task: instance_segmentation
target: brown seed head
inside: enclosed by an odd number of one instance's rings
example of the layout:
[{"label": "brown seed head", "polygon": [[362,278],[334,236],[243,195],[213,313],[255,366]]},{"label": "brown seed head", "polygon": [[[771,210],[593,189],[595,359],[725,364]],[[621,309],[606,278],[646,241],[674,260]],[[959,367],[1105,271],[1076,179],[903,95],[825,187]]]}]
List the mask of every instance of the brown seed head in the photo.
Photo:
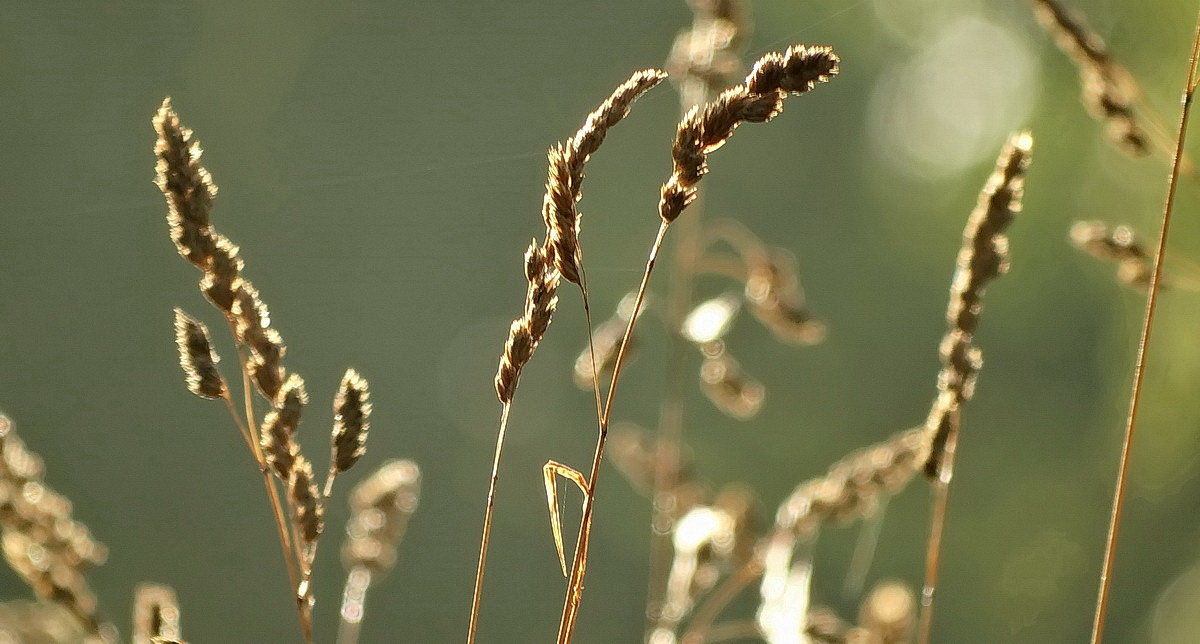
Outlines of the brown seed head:
[{"label": "brown seed head", "polygon": [[926,421],[928,462],[924,466],[929,477],[938,477],[949,436],[958,430],[961,404],[973,396],[976,375],[982,364],[982,353],[973,346],[973,335],[978,325],[982,309],[982,298],[988,283],[1007,271],[1009,262],[1008,243],[1005,231],[1021,208],[1025,172],[1029,164],[1032,150],[1032,138],[1029,132],[1019,132],[1011,136],[998,158],[995,170],[989,178],[967,223],[951,286],[947,317],[949,329],[940,347],[942,367],[939,377],[939,394]]},{"label": "brown seed head", "polygon": [[662,187],[658,214],[669,224],[695,199],[696,185],[707,171],[707,156],[724,144],[739,124],[746,121],[763,122],[770,120],[781,111],[784,98],[790,93],[798,94],[811,90],[816,84],[827,81],[838,73],[839,59],[829,47],[808,47],[796,45],[781,53],[771,53],[761,58],[743,84],[725,90],[713,102],[691,109],[679,124],[672,152],[674,167],[672,175]]},{"label": "brown seed head", "polygon": [[309,402],[303,380],[300,376],[292,373],[281,387],[273,402],[273,408],[265,417],[260,428],[260,442],[265,457],[281,480],[288,481],[295,460],[299,454],[299,447],[295,439],[304,406]]},{"label": "brown seed head", "polygon": [[212,201],[217,191],[208,173],[199,163],[202,151],[191,130],[182,126],[167,97],[154,117],[153,124],[158,136],[154,151],[158,159],[156,166],[156,183],[166,198],[168,206],[167,218],[170,228],[170,234],[180,254],[199,268],[205,269],[212,254],[214,244],[210,222]]},{"label": "brown seed head", "polygon": [[220,233],[213,233],[214,245],[212,257],[200,284],[201,291],[217,308],[228,314],[231,313],[233,304],[242,285],[241,273],[244,263],[238,256],[239,248]]},{"label": "brown seed head", "polygon": [[666,78],[666,74],[654,68],[637,72],[621,85],[599,106],[587,116],[583,125],[573,137],[550,148],[546,187],[543,203],[543,217],[547,230],[546,249],[562,278],[578,285],[580,281],[579,270],[580,253],[578,237],[580,224],[580,214],[576,205],[582,195],[581,190],[586,163],[601,145],[608,131],[624,118],[637,98]]},{"label": "brown seed head", "polygon": [[308,547],[314,545],[323,530],[323,507],[314,480],[312,464],[302,456],[297,456],[291,470],[288,485],[289,495],[295,508],[294,521],[297,528],[297,535]]},{"label": "brown seed head", "polygon": [[175,308],[175,319],[176,342],[179,354],[179,363],[184,372],[188,390],[201,398],[215,399],[222,398],[227,392],[226,384],[215,364],[220,360],[213,349],[207,329],[204,324],[189,316],[180,309]]},{"label": "brown seed head", "polygon": [[365,445],[369,429],[369,419],[372,407],[369,401],[370,395],[367,381],[353,369],[349,369],[344,375],[334,402],[334,425],[332,435],[335,468],[341,473],[351,468],[365,452]]}]

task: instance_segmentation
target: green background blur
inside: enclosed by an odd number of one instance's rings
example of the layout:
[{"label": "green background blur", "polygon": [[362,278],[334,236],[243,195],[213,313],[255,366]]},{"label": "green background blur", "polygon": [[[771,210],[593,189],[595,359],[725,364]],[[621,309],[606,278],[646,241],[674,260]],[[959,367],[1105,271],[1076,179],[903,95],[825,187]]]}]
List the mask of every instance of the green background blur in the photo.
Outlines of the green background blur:
[{"label": "green background blur", "polygon": [[[490,383],[509,322],[522,306],[521,252],[540,226],[545,147],[573,132],[586,113],[633,70],[661,64],[690,11],[680,1],[477,2],[289,2],[1,3],[0,12],[0,406],[48,465],[48,482],[75,501],[76,513],[112,551],[109,562],[91,575],[106,612],[127,634],[132,588],[142,579],[168,583],[180,593],[185,638],[194,642],[287,642],[299,633],[257,474],[223,407],[188,395],[176,364],[170,312],[177,305],[221,328],[166,236],[163,199],[154,186],[151,115],[166,94],[206,148],[205,162],[220,189],[213,222],[237,243],[289,347],[288,367],[306,378],[313,403],[301,431],[304,447],[323,467],[331,399],[344,367],[356,366],[373,384],[374,425],[364,463],[339,481],[336,498],[387,457],[414,458],[424,470],[424,495],[396,569],[369,595],[364,642],[454,642],[464,635],[498,406]],[[1166,158],[1130,159],[1109,145],[1079,104],[1076,72],[1017,0],[758,0],[748,57],[797,42],[834,45],[843,60],[841,77],[789,105],[773,124],[746,126],[712,159],[705,216],[732,216],[799,257],[810,305],[831,327],[824,345],[783,348],[747,317],[728,340],[736,356],[769,390],[763,413],[749,423],[727,419],[689,386],[686,433],[702,475],[714,483],[745,480],[762,495],[765,519],[791,488],[851,450],[922,421],[933,395],[946,292],[964,221],[1008,131],[1030,126],[1036,141],[1024,212],[1012,228],[1013,270],[991,289],[978,341],[987,362],[966,415],[948,528],[935,639],[942,642],[1076,642],[1088,633],[1143,299],[1064,241],[1072,219],[1125,221],[1152,238],[1164,191]],[[1115,581],[1108,641],[1192,642],[1200,630],[1200,294],[1173,290],[1162,297]],[[574,389],[568,370],[585,337],[577,295],[565,288],[559,315],[525,376],[513,411],[480,638],[490,642],[549,641],[557,621],[563,584],[546,524],[540,467],[549,457],[585,469],[595,432],[590,395]],[[603,314],[635,283],[655,226],[657,187],[667,173],[678,98],[667,85],[645,97],[590,164],[583,239],[595,308]],[[599,500],[580,642],[634,642],[641,637],[649,506],[609,469]],[[1147,101],[1173,130],[1195,7],[1183,0],[1077,0],[1144,87]],[[918,482],[891,503],[871,580],[894,576],[919,584],[927,525],[927,485]],[[616,407],[616,418],[654,426],[662,383],[663,329],[650,322]],[[347,512],[341,501],[333,506],[316,575],[318,641],[331,642],[343,574],[336,553]],[[816,560],[815,599],[851,616],[857,603],[839,590],[858,528],[825,530]],[[1200,259],[1199,183],[1183,184],[1167,270],[1186,275]],[[3,572],[0,596],[28,596],[16,576]],[[228,376],[233,350],[217,332]]]}]

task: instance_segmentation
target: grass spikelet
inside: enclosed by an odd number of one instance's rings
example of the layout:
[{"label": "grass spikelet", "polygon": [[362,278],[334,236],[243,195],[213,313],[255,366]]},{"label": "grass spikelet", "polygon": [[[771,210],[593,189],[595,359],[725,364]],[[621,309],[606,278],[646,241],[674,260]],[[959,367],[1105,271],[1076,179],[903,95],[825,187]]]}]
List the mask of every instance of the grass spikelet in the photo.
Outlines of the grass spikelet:
[{"label": "grass spikelet", "polygon": [[171,587],[152,583],[142,583],[135,588],[133,614],[133,644],[150,644],[157,641],[178,641],[181,636],[180,619],[180,612],[175,593]]},{"label": "grass spikelet", "polygon": [[266,415],[260,427],[261,445],[265,459],[282,481],[289,481],[292,468],[299,453],[299,445],[294,441],[304,406],[309,402],[303,379],[293,373],[282,386],[276,396],[272,410]]},{"label": "grass spikelet", "polygon": [[202,270],[209,265],[214,245],[210,220],[212,202],[217,190],[208,173],[199,163],[202,151],[191,130],[183,126],[172,108],[170,99],[166,97],[152,121],[158,136],[155,151],[158,160],[156,166],[156,183],[167,199],[170,235],[180,254]]},{"label": "grass spikelet", "polygon": [[1040,25],[1054,37],[1058,47],[1073,60],[1079,71],[1082,88],[1081,100],[1089,113],[1095,118],[1105,122],[1109,138],[1122,150],[1134,156],[1144,156],[1152,150],[1149,137],[1139,123],[1134,109],[1141,91],[1127,69],[1113,58],[1101,37],[1086,25],[1081,16],[1056,0],[1029,0]]},{"label": "grass spikelet", "polygon": [[207,328],[204,324],[189,316],[180,309],[175,308],[175,317],[176,342],[179,354],[179,363],[185,375],[185,379],[188,390],[199,397],[210,399],[220,399],[226,396],[228,391],[226,383],[216,366],[219,357],[213,348]]},{"label": "grass spikelet", "polygon": [[297,456],[291,469],[288,484],[288,490],[294,512],[294,521],[297,528],[297,535],[307,547],[312,548],[319,538],[324,526],[323,521],[324,508],[317,491],[311,463],[302,456]]},{"label": "grass spikelet", "polygon": [[558,273],[544,249],[537,244],[535,239],[530,245],[525,256],[525,267],[528,284],[524,314],[512,322],[495,380],[495,387],[501,403],[511,403],[517,387],[521,371],[532,356],[550,323],[557,304]]},{"label": "grass spikelet", "polygon": [[334,426],[332,434],[333,450],[333,463],[338,472],[344,472],[351,468],[365,452],[365,444],[369,430],[369,419],[372,407],[369,401],[370,395],[367,381],[353,369],[348,369],[342,380],[334,402]]},{"label": "grass spikelet", "polygon": [[576,205],[582,195],[581,190],[586,163],[601,145],[608,131],[627,115],[634,101],[667,77],[662,71],[651,69],[637,72],[619,86],[603,103],[587,116],[583,124],[573,137],[551,148],[548,153],[549,165],[543,208],[543,216],[547,231],[545,248],[555,267],[563,279],[581,286],[579,259],[580,251],[578,238],[580,223],[580,214]]},{"label": "grass spikelet", "polygon": [[233,304],[242,288],[241,272],[244,264],[239,255],[239,248],[228,239],[218,233],[213,233],[214,247],[210,262],[200,283],[200,289],[213,305],[228,315],[232,313]]}]

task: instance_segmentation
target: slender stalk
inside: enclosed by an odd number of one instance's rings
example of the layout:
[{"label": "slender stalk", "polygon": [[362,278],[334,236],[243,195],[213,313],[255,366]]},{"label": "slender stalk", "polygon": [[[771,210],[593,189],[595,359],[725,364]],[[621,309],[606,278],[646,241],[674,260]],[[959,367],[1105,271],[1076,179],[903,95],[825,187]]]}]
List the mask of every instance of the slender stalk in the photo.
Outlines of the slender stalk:
[{"label": "slender stalk", "polygon": [[1127,484],[1130,454],[1143,388],[1148,349],[1158,298],[1167,240],[1182,166],[1190,112],[1197,85],[1197,61],[1200,54],[1200,14],[1198,14],[1193,44],[1189,58],[1176,143],[1163,212],[1159,237],[1139,344],[1136,364],[1110,519],[1091,639],[1092,644],[1099,644],[1102,640],[1111,586],[1111,581]]},{"label": "slender stalk", "polygon": [[478,622],[480,604],[492,523],[496,490],[498,479],[498,469],[502,454],[505,435],[511,408],[511,403],[503,403],[502,412],[498,432],[486,505],[484,523],[482,533],[480,550],[474,586],[470,619],[467,642],[471,643],[475,641]]},{"label": "slender stalk", "polygon": [[[237,350],[242,373],[242,392],[246,417],[245,423],[239,416],[230,394],[226,393],[225,400],[230,414],[245,439],[262,477],[267,493],[290,583],[289,590],[294,591],[298,586],[298,560],[294,559],[290,534],[278,491],[271,477],[270,471],[262,452],[257,436],[249,374],[245,368],[246,360],[242,347],[238,345]],[[233,319],[229,319],[230,329],[234,332]]]},{"label": "slender stalk", "polygon": [[929,644],[931,640],[934,606],[934,598],[939,577],[941,547],[948,510],[949,496],[949,484],[952,477],[958,434],[958,426],[961,421],[959,412],[955,412],[954,425],[948,436],[941,467],[933,491],[930,534],[927,543],[925,578],[922,590],[918,634],[918,643]]},{"label": "slender stalk", "polygon": [[557,641],[561,644],[570,641],[582,594],[582,586],[586,568],[587,555],[599,472],[608,433],[613,402],[626,356],[628,345],[641,310],[650,278],[669,225],[664,219],[658,228],[637,293],[632,311],[619,347],[612,376],[600,419],[599,433],[588,480],[588,490],[585,498],[580,530],[578,535],[569,583],[564,604]]}]

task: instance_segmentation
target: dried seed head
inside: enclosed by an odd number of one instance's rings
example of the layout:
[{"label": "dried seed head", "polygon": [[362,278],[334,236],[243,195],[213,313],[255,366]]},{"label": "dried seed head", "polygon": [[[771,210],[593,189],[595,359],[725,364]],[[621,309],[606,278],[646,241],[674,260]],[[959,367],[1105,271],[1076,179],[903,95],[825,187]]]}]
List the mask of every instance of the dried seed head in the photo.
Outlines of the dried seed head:
[{"label": "dried seed head", "polygon": [[544,250],[534,240],[525,255],[525,269],[527,276],[533,275],[528,284],[524,314],[512,322],[494,383],[501,403],[510,403],[515,393],[521,371],[532,355],[550,323],[557,304],[556,294],[560,277]]},{"label": "dried seed head", "polygon": [[409,519],[419,503],[421,481],[419,469],[415,463],[405,460],[394,460],[386,463],[353,489],[350,498],[351,516],[347,524],[347,537],[342,550],[343,563],[349,571],[362,566],[375,573],[386,571],[394,565],[397,547],[403,538]]},{"label": "dried seed head", "polygon": [[265,363],[277,367],[287,351],[280,334],[271,327],[271,319],[269,310],[259,297],[259,293],[252,283],[245,279],[237,291],[230,311],[235,321],[235,329],[238,339],[252,351],[260,356]]},{"label": "dried seed head", "polygon": [[548,171],[542,212],[547,231],[545,248],[553,264],[564,280],[580,284],[579,266],[580,258],[579,238],[580,214],[576,206],[582,195],[581,190],[586,163],[601,145],[608,131],[627,115],[632,104],[638,97],[665,79],[667,75],[659,70],[647,69],[636,73],[621,85],[595,110],[589,114],[582,126],[573,137],[550,148],[548,155]]},{"label": "dried seed head", "polygon": [[294,520],[297,530],[297,535],[309,548],[315,544],[323,529],[323,507],[314,480],[312,464],[302,456],[297,456],[291,470],[288,485],[289,496],[295,509]]},{"label": "dried seed head", "polygon": [[795,259],[787,252],[777,251],[756,260],[751,259],[745,286],[745,296],[755,317],[781,341],[793,344],[809,345],[821,342],[825,335],[825,325],[811,314],[804,304],[804,294],[800,288]]},{"label": "dried seed head", "polygon": [[165,585],[149,583],[142,583],[135,588],[133,622],[133,636],[134,644],[149,644],[157,640],[177,641],[181,635],[180,622],[180,612],[175,593],[171,587]]},{"label": "dried seed head", "polygon": [[692,108],[680,122],[672,150],[674,165],[673,173],[661,190],[659,214],[666,223],[673,222],[696,197],[696,185],[707,172],[707,156],[724,144],[739,124],[745,121],[767,122],[781,111],[784,98],[790,93],[798,94],[809,91],[818,83],[827,81],[838,73],[838,58],[829,47],[808,47],[796,45],[781,53],[771,53],[761,58],[743,84],[725,90],[713,102]]},{"label": "dried seed head", "polygon": [[269,363],[260,355],[256,353],[252,353],[246,362],[246,370],[262,395],[270,400],[274,400],[281,388],[285,375],[283,368]]},{"label": "dried seed head", "polygon": [[369,418],[372,406],[369,400],[370,395],[367,381],[354,370],[350,368],[344,375],[334,402],[334,425],[332,434],[334,457],[334,461],[337,471],[343,472],[351,468],[364,453],[369,427]]},{"label": "dried seed head", "polygon": [[281,480],[288,481],[295,460],[299,454],[299,447],[295,439],[303,408],[307,404],[308,399],[303,380],[300,376],[292,373],[281,387],[273,401],[273,408],[265,417],[260,428],[260,441],[264,456]]},{"label": "dried seed head", "polygon": [[219,309],[226,313],[231,313],[233,304],[241,286],[241,273],[244,262],[238,257],[239,249],[228,239],[218,233],[214,233],[214,246],[211,260],[200,283],[200,289],[209,300]]},{"label": "dried seed head", "polygon": [[925,465],[926,474],[931,477],[938,476],[949,435],[957,431],[961,403],[973,396],[975,377],[982,363],[981,352],[973,346],[973,335],[978,325],[982,309],[982,298],[988,283],[1007,271],[1009,262],[1008,243],[1005,231],[1021,208],[1025,172],[1030,162],[1032,138],[1029,132],[1019,132],[1011,136],[998,158],[995,170],[989,178],[967,223],[951,286],[947,317],[949,329],[940,347],[942,369],[939,375],[939,395],[927,420],[929,461]]},{"label": "dried seed head", "polygon": [[217,191],[208,173],[199,163],[202,151],[191,130],[182,126],[167,97],[152,121],[158,136],[155,147],[156,159],[156,183],[166,198],[171,239],[175,242],[179,253],[199,268],[206,269],[214,246],[210,221],[212,201]]},{"label": "dried seed head", "polygon": [[180,309],[175,308],[175,319],[176,342],[179,353],[179,363],[184,372],[188,390],[198,396],[210,399],[222,398],[227,392],[226,384],[215,364],[220,360],[213,349],[207,329],[204,324],[189,316]]}]

